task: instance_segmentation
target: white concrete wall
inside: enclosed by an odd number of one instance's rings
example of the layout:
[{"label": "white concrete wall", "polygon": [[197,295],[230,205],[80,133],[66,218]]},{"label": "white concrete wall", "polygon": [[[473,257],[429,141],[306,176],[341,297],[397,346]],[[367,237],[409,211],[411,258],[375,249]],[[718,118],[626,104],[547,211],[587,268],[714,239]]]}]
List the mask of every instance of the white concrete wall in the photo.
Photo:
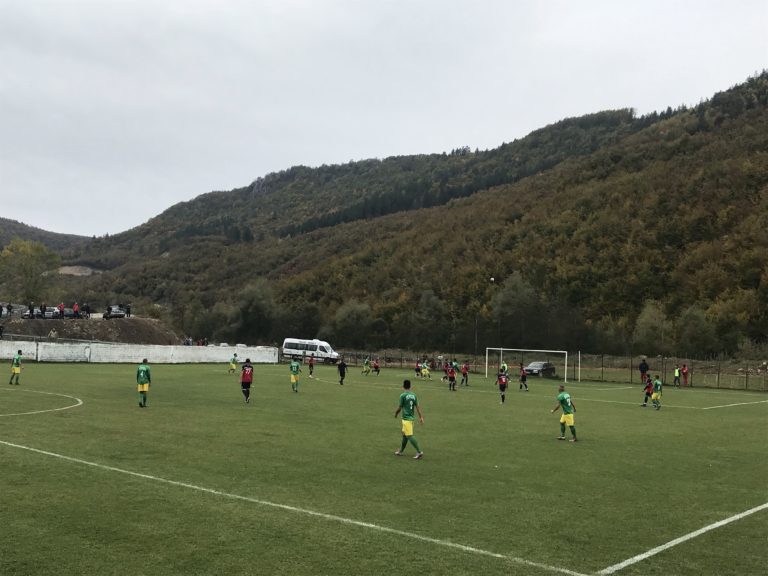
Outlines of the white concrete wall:
[{"label": "white concrete wall", "polygon": [[117,343],[60,343],[0,340],[0,360],[11,359],[20,348],[24,358],[29,361],[56,362],[127,363],[137,363],[146,357],[150,363],[164,364],[185,363],[226,363],[236,352],[241,362],[248,358],[254,363],[278,363],[278,348],[271,347],[215,346],[183,346],[137,345]]}]

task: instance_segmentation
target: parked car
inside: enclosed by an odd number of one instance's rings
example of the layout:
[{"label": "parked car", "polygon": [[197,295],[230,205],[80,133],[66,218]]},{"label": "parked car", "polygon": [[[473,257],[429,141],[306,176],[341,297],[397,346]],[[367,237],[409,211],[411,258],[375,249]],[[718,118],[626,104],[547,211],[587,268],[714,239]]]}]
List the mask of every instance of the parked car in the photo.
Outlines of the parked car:
[{"label": "parked car", "polygon": [[556,367],[552,363],[548,362],[537,361],[531,363],[524,368],[527,375],[537,375],[543,377],[556,377]]},{"label": "parked car", "polygon": [[[34,308],[33,313],[35,319],[39,319],[43,318],[48,319],[54,319],[59,318],[59,314],[58,310],[54,307],[46,307],[45,315],[43,315],[40,308]],[[30,319],[30,314],[29,309],[25,309],[22,313],[22,318],[26,319]]]},{"label": "parked car", "polygon": [[120,307],[115,305],[107,306],[107,310],[103,314],[103,319],[120,318],[126,318],[126,311]]}]

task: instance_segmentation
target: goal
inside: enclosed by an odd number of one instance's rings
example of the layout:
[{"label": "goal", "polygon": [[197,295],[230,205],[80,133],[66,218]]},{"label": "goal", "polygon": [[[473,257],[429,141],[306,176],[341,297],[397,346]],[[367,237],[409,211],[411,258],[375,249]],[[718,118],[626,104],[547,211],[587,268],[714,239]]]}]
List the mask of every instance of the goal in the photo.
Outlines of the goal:
[{"label": "goal", "polygon": [[[487,378],[489,374],[489,370],[497,370],[500,365],[505,361],[510,367],[515,367],[522,363],[526,366],[531,362],[539,361],[552,363],[555,367],[557,379],[567,382],[568,362],[568,352],[564,350],[544,350],[486,347],[485,368],[485,377]],[[515,369],[511,373],[516,374]]]}]

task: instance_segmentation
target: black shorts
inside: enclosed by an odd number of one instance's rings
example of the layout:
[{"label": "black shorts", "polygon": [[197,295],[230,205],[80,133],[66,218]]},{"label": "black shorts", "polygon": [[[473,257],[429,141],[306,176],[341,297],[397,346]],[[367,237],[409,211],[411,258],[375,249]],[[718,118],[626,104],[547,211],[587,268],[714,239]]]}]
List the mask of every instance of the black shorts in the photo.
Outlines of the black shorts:
[{"label": "black shorts", "polygon": [[507,384],[500,384],[498,385],[500,393],[504,393],[505,392],[507,388]]},{"label": "black shorts", "polygon": [[250,389],[251,387],[251,382],[241,382],[241,387],[243,390]]},{"label": "black shorts", "polygon": [[527,380],[527,374],[526,376],[525,374],[520,376],[520,381],[521,383],[525,383]]}]

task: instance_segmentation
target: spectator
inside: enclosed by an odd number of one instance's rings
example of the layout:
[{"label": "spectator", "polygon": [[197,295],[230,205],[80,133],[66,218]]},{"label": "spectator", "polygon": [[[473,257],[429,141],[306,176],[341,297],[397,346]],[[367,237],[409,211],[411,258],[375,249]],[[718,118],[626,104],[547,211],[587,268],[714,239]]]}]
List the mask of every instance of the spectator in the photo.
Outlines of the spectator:
[{"label": "spectator", "polygon": [[13,308],[11,303],[9,302],[6,307],[7,313],[7,317],[10,318],[12,314],[12,310]]},{"label": "spectator", "polygon": [[30,319],[34,319],[35,318],[34,313],[34,307],[33,302],[29,302],[28,307],[29,317]]},{"label": "spectator", "polygon": [[64,318],[64,307],[65,309],[63,302],[59,302],[61,303],[57,306],[59,312],[59,316],[60,318]]},{"label": "spectator", "polygon": [[131,316],[131,305],[129,304],[127,304],[125,308],[126,316],[128,318],[132,317]]},{"label": "spectator", "polygon": [[641,382],[642,385],[645,385],[647,374],[649,370],[649,366],[647,363],[645,358],[643,357],[638,367],[640,372]]},{"label": "spectator", "polygon": [[79,305],[76,301],[73,305],[73,314],[74,318],[80,318],[80,310]]}]

